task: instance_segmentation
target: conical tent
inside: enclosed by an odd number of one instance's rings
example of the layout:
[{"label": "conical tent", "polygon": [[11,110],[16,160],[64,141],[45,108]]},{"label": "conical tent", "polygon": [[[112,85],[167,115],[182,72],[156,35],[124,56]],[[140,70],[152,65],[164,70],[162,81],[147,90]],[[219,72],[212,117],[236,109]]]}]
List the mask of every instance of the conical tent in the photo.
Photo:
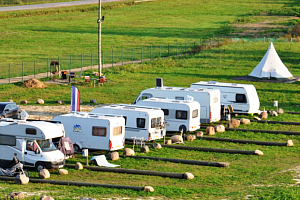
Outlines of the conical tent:
[{"label": "conical tent", "polygon": [[281,81],[289,80],[296,80],[283,63],[277,53],[274,47],[272,41],[271,43],[268,50],[260,62],[249,75],[249,77],[251,77],[259,79],[273,79]]}]

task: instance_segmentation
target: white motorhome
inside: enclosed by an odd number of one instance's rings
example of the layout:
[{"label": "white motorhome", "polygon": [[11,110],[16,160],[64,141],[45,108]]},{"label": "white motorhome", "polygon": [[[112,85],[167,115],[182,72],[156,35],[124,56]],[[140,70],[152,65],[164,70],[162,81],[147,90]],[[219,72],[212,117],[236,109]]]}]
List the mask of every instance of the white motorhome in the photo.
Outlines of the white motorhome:
[{"label": "white motorhome", "polygon": [[64,125],[66,134],[72,141],[75,152],[79,152],[82,149],[87,149],[100,150],[111,151],[118,150],[124,148],[125,142],[125,120],[122,116],[102,114],[92,114],[85,112],[72,112],[74,113],[60,115],[55,117],[50,120],[60,122]]},{"label": "white motorhome", "polygon": [[191,84],[191,86],[190,87],[195,89],[199,88],[206,89],[216,89],[220,90],[221,97],[220,102],[222,103],[220,104],[225,106],[232,105],[233,109],[235,113],[259,113],[259,109],[260,105],[259,98],[257,94],[256,89],[253,85],[249,84],[224,83],[222,83],[215,81],[210,81],[208,82],[202,81],[199,82]]},{"label": "white motorhome", "polygon": [[0,159],[5,160],[11,160],[15,155],[26,167],[35,167],[38,171],[45,168],[49,169],[56,168],[60,168],[64,166],[65,161],[63,153],[56,148],[52,142],[52,138],[58,138],[64,136],[64,129],[62,124],[55,124],[50,122],[40,121],[34,121],[16,120],[5,118],[0,121]]},{"label": "white motorhome", "polygon": [[165,122],[167,123],[166,126],[166,131],[177,131],[185,133],[187,132],[194,131],[200,128],[200,105],[197,101],[183,100],[168,99],[154,98],[149,98],[151,99],[147,99],[139,101],[135,104],[138,105],[156,107],[158,107],[162,109],[164,113]]},{"label": "white motorhome", "polygon": [[200,112],[200,123],[209,123],[216,122],[220,120],[220,91],[216,89],[195,89],[191,88],[173,87],[164,86],[162,87],[155,87],[147,89],[141,92],[137,97],[133,103],[134,104],[141,100],[148,99],[153,97],[165,99],[187,100],[191,97],[193,97],[193,100],[199,103],[201,107]]},{"label": "white motorhome", "polygon": [[125,138],[128,140],[140,140],[149,141],[163,138],[165,134],[164,119],[164,112],[159,108],[157,108],[142,106],[123,104],[116,105],[112,105],[94,108],[90,113],[98,113],[113,114],[122,115],[125,119]]}]

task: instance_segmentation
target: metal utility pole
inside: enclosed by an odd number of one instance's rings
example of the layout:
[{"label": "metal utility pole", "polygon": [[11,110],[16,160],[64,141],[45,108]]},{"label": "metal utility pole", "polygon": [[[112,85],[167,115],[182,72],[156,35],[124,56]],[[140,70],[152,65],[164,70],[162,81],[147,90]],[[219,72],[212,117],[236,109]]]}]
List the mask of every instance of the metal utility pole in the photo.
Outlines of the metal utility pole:
[{"label": "metal utility pole", "polygon": [[100,77],[102,73],[101,74],[102,65],[101,50],[101,0],[99,0],[99,14],[97,24],[98,22],[98,69],[99,77]]}]

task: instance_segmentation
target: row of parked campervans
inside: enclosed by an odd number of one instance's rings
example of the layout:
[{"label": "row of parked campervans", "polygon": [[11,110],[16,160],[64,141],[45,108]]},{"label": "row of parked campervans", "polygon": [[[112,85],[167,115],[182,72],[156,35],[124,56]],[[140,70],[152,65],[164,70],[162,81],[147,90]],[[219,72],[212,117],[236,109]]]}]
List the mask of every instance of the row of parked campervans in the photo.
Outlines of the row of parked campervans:
[{"label": "row of parked campervans", "polygon": [[125,139],[133,140],[132,139],[149,141],[164,138],[166,131],[179,131],[183,132],[194,131],[200,128],[201,123],[208,123],[220,121],[221,105],[232,105],[235,112],[248,113],[255,113],[259,112],[259,101],[254,85],[208,82],[200,82],[192,84],[190,88],[168,87],[163,87],[161,79],[158,79],[156,87],[144,90],[138,96],[133,103],[134,105],[123,104],[98,107],[93,110],[89,113],[83,112],[74,112],[54,117],[50,122],[3,119],[0,122],[0,159],[9,160],[15,155],[26,166],[34,167],[38,170],[44,168],[61,168],[64,164],[64,154],[57,150],[52,141],[56,138],[67,136],[71,138],[75,152],[85,148],[99,150],[107,150],[111,151],[124,148],[125,143]]}]

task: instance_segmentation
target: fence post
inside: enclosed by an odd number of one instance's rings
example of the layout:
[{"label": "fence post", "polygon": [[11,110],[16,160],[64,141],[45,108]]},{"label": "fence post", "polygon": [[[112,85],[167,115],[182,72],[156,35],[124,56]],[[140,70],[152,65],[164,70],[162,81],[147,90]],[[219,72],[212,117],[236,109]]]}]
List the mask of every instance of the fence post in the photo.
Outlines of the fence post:
[{"label": "fence post", "polygon": [[34,60],[34,78],[36,78],[36,60]]},{"label": "fence post", "polygon": [[22,60],[22,81],[24,81],[24,62]]},{"label": "fence post", "polygon": [[93,69],[93,51],[91,54],[91,69]]},{"label": "fence post", "polygon": [[71,72],[71,68],[72,60],[72,55],[70,55],[70,65],[69,74]]},{"label": "fence post", "polygon": [[132,64],[134,60],[134,49],[132,47]]},{"label": "fence post", "polygon": [[48,68],[49,64],[48,65],[49,61],[49,58],[47,58],[47,65],[46,63],[47,68],[47,72],[46,73],[48,79],[49,66]]},{"label": "fence post", "polygon": [[114,58],[114,50],[112,48],[112,66],[113,68]]},{"label": "fence post", "polygon": [[9,84],[10,82],[11,70],[11,66],[9,62]]},{"label": "fence post", "polygon": [[141,64],[143,61],[143,47],[141,47]]}]

